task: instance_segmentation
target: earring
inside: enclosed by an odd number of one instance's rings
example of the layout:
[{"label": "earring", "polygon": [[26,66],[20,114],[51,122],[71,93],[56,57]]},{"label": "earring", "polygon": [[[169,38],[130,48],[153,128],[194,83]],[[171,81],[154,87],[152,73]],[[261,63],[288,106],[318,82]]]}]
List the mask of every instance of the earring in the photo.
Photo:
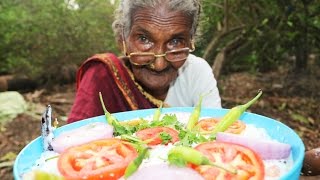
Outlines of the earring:
[{"label": "earring", "polygon": [[193,38],[191,41],[191,47],[190,52],[193,52],[195,49],[195,44]]}]

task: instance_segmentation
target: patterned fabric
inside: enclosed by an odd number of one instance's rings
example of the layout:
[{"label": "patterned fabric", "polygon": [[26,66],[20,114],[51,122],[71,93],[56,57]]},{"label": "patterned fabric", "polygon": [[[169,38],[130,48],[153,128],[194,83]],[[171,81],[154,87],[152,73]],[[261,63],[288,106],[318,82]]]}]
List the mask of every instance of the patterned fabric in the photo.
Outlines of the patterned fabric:
[{"label": "patterned fabric", "polygon": [[77,92],[74,103],[68,118],[67,122],[70,123],[80,120],[104,114],[99,97],[99,93],[101,91],[107,110],[112,113],[132,110],[152,108],[159,107],[162,101],[154,98],[154,97],[144,91],[140,85],[134,81],[134,78],[130,70],[113,54],[109,53],[98,54],[88,59],[82,64],[77,73]]}]

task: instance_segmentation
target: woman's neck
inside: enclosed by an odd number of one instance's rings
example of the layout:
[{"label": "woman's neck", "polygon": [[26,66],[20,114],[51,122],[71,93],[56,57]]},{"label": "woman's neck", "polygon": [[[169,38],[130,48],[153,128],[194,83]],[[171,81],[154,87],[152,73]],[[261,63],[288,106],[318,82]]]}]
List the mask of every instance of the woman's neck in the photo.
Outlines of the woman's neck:
[{"label": "woman's neck", "polygon": [[167,88],[163,89],[158,90],[160,89],[155,90],[157,91],[153,90],[147,90],[146,88],[146,92],[147,92],[157,99],[164,101],[166,98],[169,88],[168,86]]}]

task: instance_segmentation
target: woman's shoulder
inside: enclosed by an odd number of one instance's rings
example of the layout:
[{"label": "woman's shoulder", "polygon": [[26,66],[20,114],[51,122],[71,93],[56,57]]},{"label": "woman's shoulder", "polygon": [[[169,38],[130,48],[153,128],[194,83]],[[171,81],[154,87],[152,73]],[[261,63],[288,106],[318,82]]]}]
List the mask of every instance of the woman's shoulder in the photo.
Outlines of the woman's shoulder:
[{"label": "woman's shoulder", "polygon": [[86,63],[98,61],[98,62],[102,62],[106,63],[108,61],[120,61],[120,57],[119,59],[115,54],[111,53],[99,53],[95,54],[85,60],[82,64],[86,64]]},{"label": "woman's shoulder", "polygon": [[193,54],[189,54],[187,61],[189,61],[195,63],[199,62],[200,63],[205,63],[203,62],[207,63],[207,61],[201,57],[199,57]]},{"label": "woman's shoulder", "polygon": [[124,59],[120,57],[118,57],[114,54],[110,53],[98,53],[100,54],[95,54],[83,61],[79,68],[80,72],[81,70],[85,71],[89,69],[99,69],[104,68],[107,66],[113,66],[118,67],[123,65],[124,63]]},{"label": "woman's shoulder", "polygon": [[182,66],[180,71],[185,71],[190,72],[190,71],[194,73],[198,71],[204,72],[205,71],[212,72],[212,69],[208,62],[204,59],[200,57],[196,56],[192,54],[190,54],[185,64]]}]

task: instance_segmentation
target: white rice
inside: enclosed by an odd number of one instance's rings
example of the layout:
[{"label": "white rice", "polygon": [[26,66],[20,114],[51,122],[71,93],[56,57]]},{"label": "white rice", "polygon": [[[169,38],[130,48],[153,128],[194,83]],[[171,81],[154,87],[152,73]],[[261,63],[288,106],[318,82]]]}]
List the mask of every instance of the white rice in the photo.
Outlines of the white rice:
[{"label": "white rice", "polygon": [[265,160],[263,161],[265,169],[265,179],[268,180],[274,180],[279,179],[279,176],[283,175],[291,169],[293,165],[293,161],[291,153],[289,157],[285,159],[275,160]]},{"label": "white rice", "polygon": [[60,173],[57,166],[59,153],[57,153],[53,151],[46,151],[42,153],[39,159],[37,159],[34,165],[30,170],[30,171],[24,174],[22,179],[25,180],[31,180],[35,179],[33,176],[32,171],[34,170],[38,170],[53,174],[60,175]]},{"label": "white rice", "polygon": [[[290,170],[293,164],[292,156],[291,154],[288,158],[279,160],[263,160],[264,165],[265,169],[266,180],[273,180],[277,179],[284,174]],[[140,168],[156,164],[166,163],[168,151],[174,146],[171,143],[167,145],[159,145],[154,147],[150,150],[150,154],[149,158],[144,160],[141,165]],[[47,172],[59,175],[60,174],[57,167],[57,162],[58,158],[54,158],[48,161],[45,160],[58,155],[58,153],[52,152],[44,152],[38,160],[36,161],[35,166],[32,167],[31,170],[39,169]],[[272,140],[265,129],[256,127],[250,124],[246,124],[246,128],[241,134],[242,136],[251,137],[256,137],[257,139],[261,139]],[[172,112],[171,114],[175,114],[178,120],[183,124],[187,124],[190,113],[180,112]],[[152,116],[149,116],[144,118],[144,119],[148,120],[152,120]],[[201,117],[201,119],[207,118],[209,117]],[[163,113],[160,118],[161,118],[165,115]],[[139,119],[138,117],[133,119]],[[26,177],[22,179],[27,179]]]},{"label": "white rice", "polygon": [[57,165],[59,153],[57,153],[53,151],[45,151],[45,152],[41,154],[41,156],[35,163],[35,164],[32,169],[34,169],[41,170],[46,172],[55,174],[59,174],[59,173],[58,169],[52,168],[50,167],[58,167],[55,165]]}]

